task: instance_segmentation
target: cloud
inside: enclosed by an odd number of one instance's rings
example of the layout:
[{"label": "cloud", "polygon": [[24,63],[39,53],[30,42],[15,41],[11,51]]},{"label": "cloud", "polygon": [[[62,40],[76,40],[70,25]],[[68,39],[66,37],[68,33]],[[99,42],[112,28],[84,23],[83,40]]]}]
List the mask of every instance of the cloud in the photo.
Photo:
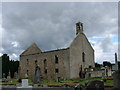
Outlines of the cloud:
[{"label": "cloud", "polygon": [[[95,40],[97,41],[91,40],[94,44],[95,50],[96,52],[100,51],[101,53],[115,53],[113,52],[117,49],[113,47],[113,44],[116,48],[116,44],[111,41],[113,37],[117,36],[118,31],[117,30],[117,19],[118,21],[117,3],[94,3],[96,2],[88,3],[89,2],[83,3],[84,2],[78,3],[51,3],[44,3],[40,2],[35,3],[31,2],[32,3],[26,2],[22,3],[7,3],[7,2],[2,4],[3,11],[2,14],[3,24],[2,22],[3,34],[2,41],[3,49],[3,53],[7,53],[14,59],[18,59],[19,56],[22,52],[24,50],[30,45],[34,42],[38,44],[38,45],[42,51],[50,50],[54,49],[67,47],[75,37],[75,23],[79,21],[83,22],[84,24],[84,31],[86,35],[88,38],[92,38],[97,37],[104,38],[104,40]],[[105,58],[100,58],[98,57],[102,54],[98,53],[97,52],[96,60],[99,61],[104,59]],[[107,59],[111,60],[111,57]],[[105,55],[108,56],[107,54]]]}]

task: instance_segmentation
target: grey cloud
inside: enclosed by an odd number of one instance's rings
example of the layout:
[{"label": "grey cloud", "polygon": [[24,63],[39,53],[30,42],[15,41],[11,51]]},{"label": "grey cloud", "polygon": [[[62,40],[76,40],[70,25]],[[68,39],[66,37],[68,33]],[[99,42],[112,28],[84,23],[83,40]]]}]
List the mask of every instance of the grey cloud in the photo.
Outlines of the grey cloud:
[{"label": "grey cloud", "polygon": [[[3,7],[2,5],[3,10],[2,14],[3,24],[4,31],[3,36],[3,47],[5,51],[4,52],[12,54],[13,52],[17,54],[18,55],[24,50],[31,44],[34,42],[36,42],[40,48],[44,51],[45,50],[49,50],[64,47],[62,46],[68,45],[74,39],[75,35],[75,24],[78,20],[84,23],[84,31],[89,38],[93,37],[98,36],[104,37],[107,34],[111,34],[116,35],[117,33],[115,29],[117,25],[117,23],[109,23],[109,20],[113,19],[117,19],[117,3],[40,3],[42,2],[36,3],[31,3],[27,2],[25,3],[3,3]],[[12,47],[10,43],[12,42],[15,41],[19,43],[19,47]],[[102,46],[106,45],[107,48],[108,46],[104,41],[101,46]]]}]

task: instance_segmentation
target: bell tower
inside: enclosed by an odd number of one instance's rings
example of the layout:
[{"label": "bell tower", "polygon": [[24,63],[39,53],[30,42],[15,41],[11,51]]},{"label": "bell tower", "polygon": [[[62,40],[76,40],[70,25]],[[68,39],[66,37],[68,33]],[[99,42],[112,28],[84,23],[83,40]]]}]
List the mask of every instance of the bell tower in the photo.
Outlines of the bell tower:
[{"label": "bell tower", "polygon": [[83,33],[83,23],[79,22],[77,22],[76,25],[76,35],[80,33]]}]

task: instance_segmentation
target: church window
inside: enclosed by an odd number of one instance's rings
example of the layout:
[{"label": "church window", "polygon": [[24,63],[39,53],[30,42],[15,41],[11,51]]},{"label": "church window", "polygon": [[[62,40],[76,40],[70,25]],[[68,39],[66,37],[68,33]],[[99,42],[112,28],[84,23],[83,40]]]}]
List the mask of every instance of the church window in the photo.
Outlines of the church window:
[{"label": "church window", "polygon": [[57,67],[55,70],[55,73],[59,73],[59,69]]},{"label": "church window", "polygon": [[47,60],[45,58],[43,62],[44,62],[44,73],[47,74],[47,68],[46,70],[47,64]]},{"label": "church window", "polygon": [[47,73],[47,69],[46,68],[44,72],[45,72],[46,75]]},{"label": "church window", "polygon": [[55,55],[55,63],[58,64],[58,57],[59,56]]},{"label": "church window", "polygon": [[85,53],[83,51],[82,56],[82,61],[85,62]]},{"label": "church window", "polygon": [[91,64],[90,66],[89,64],[89,68],[92,68]]},{"label": "church window", "polygon": [[27,69],[27,74],[28,76],[28,72],[29,72]]},{"label": "church window", "polygon": [[37,60],[35,60],[35,64],[37,64]]},{"label": "church window", "polygon": [[37,60],[35,60],[35,64],[37,67]]},{"label": "church window", "polygon": [[47,61],[48,60],[44,59],[44,67],[48,66],[47,65]]},{"label": "church window", "polygon": [[29,60],[27,58],[27,66],[29,64]]},{"label": "church window", "polygon": [[45,58],[44,60],[44,64],[45,64],[47,60]]}]

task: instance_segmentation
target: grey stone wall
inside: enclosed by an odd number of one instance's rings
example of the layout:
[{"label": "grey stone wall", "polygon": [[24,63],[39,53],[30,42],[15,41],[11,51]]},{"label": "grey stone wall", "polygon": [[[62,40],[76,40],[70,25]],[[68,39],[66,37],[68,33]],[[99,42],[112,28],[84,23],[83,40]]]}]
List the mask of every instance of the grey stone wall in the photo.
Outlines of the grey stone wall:
[{"label": "grey stone wall", "polygon": [[[55,79],[58,77],[63,78],[64,78],[68,79],[69,77],[69,50],[68,48],[66,49],[51,51],[43,52],[39,54],[25,55],[21,55],[20,59],[21,75],[19,76],[24,77],[25,77],[25,75],[27,72],[28,69],[28,76],[31,77],[34,75],[35,67],[36,63],[35,62],[37,59],[37,64],[38,64],[41,70],[42,76],[43,78],[52,79],[50,78]],[[58,64],[55,63],[55,56],[59,57],[58,58]],[[55,73],[55,69],[58,69],[58,73]],[[46,64],[45,65],[44,60],[46,60]],[[47,70],[47,73],[45,73],[45,70]]]},{"label": "grey stone wall", "polygon": [[[55,79],[59,77],[62,78],[66,79],[73,78],[79,78],[80,67],[82,66],[82,70],[83,72],[85,68],[89,68],[89,66],[95,67],[94,66],[94,51],[91,45],[83,32],[83,26],[80,22],[79,22],[76,27],[78,31],[77,34],[76,38],[75,38],[68,48],[64,49],[48,51],[47,52],[43,52],[39,49],[35,43],[33,44],[26,50],[20,55],[20,75],[21,77],[25,77],[25,74],[28,74],[29,77],[33,77],[35,70],[36,64],[39,65],[40,69],[41,69],[42,77],[49,79]],[[58,59],[58,63],[55,63],[55,57],[56,55]],[[77,28],[79,25],[79,24],[82,25],[78,28]],[[84,54],[84,62],[83,59],[83,52]],[[80,28],[81,26],[82,28]],[[57,72],[59,73],[56,73]]]},{"label": "grey stone wall", "polygon": [[[70,78],[79,78],[79,73],[81,65],[82,65],[82,70],[84,71],[85,68],[89,68],[89,66],[95,67],[93,66],[95,66],[94,63],[94,51],[87,39],[85,35],[83,33],[79,33],[75,39],[73,41],[70,46]],[[83,63],[82,57],[83,59],[82,54],[84,51],[85,55],[84,58],[85,56],[85,60]]]}]

